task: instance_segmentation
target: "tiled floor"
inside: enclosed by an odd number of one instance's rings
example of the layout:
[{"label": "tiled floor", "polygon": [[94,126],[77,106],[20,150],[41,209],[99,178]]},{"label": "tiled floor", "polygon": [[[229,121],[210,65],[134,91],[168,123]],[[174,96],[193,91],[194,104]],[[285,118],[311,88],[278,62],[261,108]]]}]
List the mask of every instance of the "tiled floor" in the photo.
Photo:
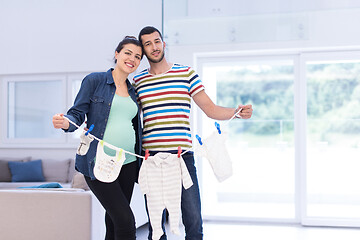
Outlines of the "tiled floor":
[{"label": "tiled floor", "polygon": [[[211,221],[204,221],[204,240],[262,240],[266,239],[287,240],[342,240],[360,240],[360,228],[341,228],[319,227],[303,227],[296,225],[274,225],[264,224],[260,225],[250,224],[240,224],[218,223]],[[146,240],[148,231],[147,225],[146,225],[138,229],[137,234],[137,240]],[[168,236],[168,240],[184,240],[184,232],[183,228],[180,228],[182,235],[178,236],[170,233]]]}]

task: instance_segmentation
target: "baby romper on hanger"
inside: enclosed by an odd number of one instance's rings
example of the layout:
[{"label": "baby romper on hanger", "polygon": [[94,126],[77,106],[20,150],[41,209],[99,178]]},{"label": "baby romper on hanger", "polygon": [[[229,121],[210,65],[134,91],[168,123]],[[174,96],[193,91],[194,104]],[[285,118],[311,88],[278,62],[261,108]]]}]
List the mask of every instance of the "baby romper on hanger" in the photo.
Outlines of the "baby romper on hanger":
[{"label": "baby romper on hanger", "polygon": [[201,146],[197,141],[194,147],[194,153],[199,156],[207,158],[209,162],[218,181],[221,182],[232,176],[233,172],[231,159],[226,147],[225,143],[227,139],[227,133],[223,132],[220,134],[215,130],[211,135],[204,140]]},{"label": "baby romper on hanger", "polygon": [[101,140],[98,143],[95,163],[94,170],[94,176],[100,181],[109,183],[115,181],[119,175],[122,166],[126,158],[125,157],[125,153],[122,149],[118,150],[116,150],[116,155],[114,156],[110,156],[104,152],[104,146],[105,142]]},{"label": "baby romper on hanger", "polygon": [[153,229],[153,240],[158,240],[163,235],[162,224],[162,213],[165,208],[168,210],[170,227],[171,231],[176,234],[180,234],[179,230],[179,226],[181,206],[181,199],[182,185],[186,189],[192,186],[193,183],[184,161],[182,157],[178,158],[177,154],[173,154],[161,152],[153,156],[148,157],[148,159],[143,161],[139,174],[139,185],[142,193],[146,195],[150,222]]}]

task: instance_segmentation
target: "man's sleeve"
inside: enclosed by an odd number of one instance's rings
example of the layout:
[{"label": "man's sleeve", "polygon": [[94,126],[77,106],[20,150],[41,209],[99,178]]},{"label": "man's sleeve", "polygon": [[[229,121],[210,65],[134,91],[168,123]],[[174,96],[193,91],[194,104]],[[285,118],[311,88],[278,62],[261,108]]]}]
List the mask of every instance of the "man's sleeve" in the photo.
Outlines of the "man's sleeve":
[{"label": "man's sleeve", "polygon": [[191,97],[195,96],[196,94],[205,89],[199,76],[195,71],[195,70],[190,67],[188,71],[189,81],[190,86],[189,91]]}]

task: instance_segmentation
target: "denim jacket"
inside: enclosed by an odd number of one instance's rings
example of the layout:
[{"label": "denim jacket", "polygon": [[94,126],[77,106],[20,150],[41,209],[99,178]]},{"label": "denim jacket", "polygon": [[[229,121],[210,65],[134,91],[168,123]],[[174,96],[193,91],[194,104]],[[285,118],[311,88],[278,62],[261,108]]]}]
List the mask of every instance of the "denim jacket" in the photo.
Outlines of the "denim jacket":
[{"label": "denim jacket", "polygon": [[[65,116],[75,123],[80,126],[86,119],[87,129],[94,123],[94,127],[91,134],[102,140],[103,138],[110,112],[112,102],[116,89],[112,75],[112,69],[110,69],[106,72],[97,72],[87,75],[83,80],[79,91],[74,102],[74,105],[70,108]],[[94,163],[94,159],[96,155],[96,150],[98,141],[93,140],[86,155],[82,156],[76,154],[76,161],[75,166],[78,171],[94,180],[95,178],[93,173]],[[141,146],[142,132],[140,114],[140,109],[138,105],[134,88],[127,79],[126,81],[129,94],[138,107],[138,113],[132,120],[132,121],[136,136],[135,153],[137,154],[141,154]],[[69,128],[64,131],[71,132],[77,129],[74,125],[70,124]],[[140,163],[139,158],[138,161]]]}]

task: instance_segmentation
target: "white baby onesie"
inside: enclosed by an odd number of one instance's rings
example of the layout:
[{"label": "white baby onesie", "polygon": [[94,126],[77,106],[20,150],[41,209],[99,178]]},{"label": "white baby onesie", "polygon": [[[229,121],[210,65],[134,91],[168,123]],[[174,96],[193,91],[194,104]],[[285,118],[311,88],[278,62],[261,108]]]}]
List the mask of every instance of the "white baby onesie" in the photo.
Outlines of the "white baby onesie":
[{"label": "white baby onesie", "polygon": [[162,152],[152,156],[148,157],[148,159],[143,161],[139,174],[139,185],[142,192],[146,194],[148,211],[151,224],[153,231],[153,240],[158,240],[163,235],[162,226],[162,213],[165,208],[168,210],[170,227],[171,231],[176,234],[180,234],[179,230],[179,226],[181,206],[181,199],[182,185],[186,189],[192,186],[193,183],[184,161],[182,157],[178,158],[177,154],[173,154]]},{"label": "white baby onesie", "polygon": [[110,156],[104,152],[104,148],[105,142],[101,140],[98,143],[95,163],[94,170],[94,176],[100,181],[110,183],[108,182],[112,182],[116,180],[120,172],[122,166],[126,158],[125,157],[125,153],[121,148],[120,151],[116,150],[116,155],[114,156]]},{"label": "white baby onesie", "polygon": [[208,137],[201,142],[204,144],[200,145],[197,141],[194,148],[194,153],[199,156],[207,158],[209,162],[218,181],[221,182],[232,176],[233,172],[231,159],[226,147],[225,143],[227,139],[227,134],[223,131],[220,135],[216,130]]}]

